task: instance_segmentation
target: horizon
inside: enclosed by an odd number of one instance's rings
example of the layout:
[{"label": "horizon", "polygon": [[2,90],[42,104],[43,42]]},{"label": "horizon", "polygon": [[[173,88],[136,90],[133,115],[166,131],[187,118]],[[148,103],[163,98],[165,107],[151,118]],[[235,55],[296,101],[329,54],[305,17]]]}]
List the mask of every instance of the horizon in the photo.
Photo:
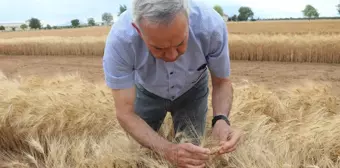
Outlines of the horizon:
[{"label": "horizon", "polygon": [[[131,7],[131,0],[118,0],[114,1],[106,0],[98,0],[95,2],[88,0],[73,0],[72,2],[67,0],[25,0],[27,1],[19,0],[3,0],[2,4],[0,7],[0,23],[23,23],[33,17],[39,19],[43,25],[60,26],[70,25],[72,19],[79,19],[81,23],[87,23],[87,19],[92,17],[97,22],[102,22],[101,16],[104,12],[108,12],[112,14],[114,18],[114,22],[118,18],[117,15],[118,14],[120,5],[126,5],[128,9]],[[236,14],[237,16],[239,7],[244,6],[248,6],[253,10],[255,19],[259,18],[262,19],[289,18],[303,18],[302,11],[307,4],[310,4],[316,8],[320,14],[320,17],[333,17],[338,16],[335,6],[340,3],[340,0],[326,0],[322,1],[314,0],[301,0],[296,2],[295,0],[286,0],[285,2],[273,0],[259,0],[255,2],[251,0],[208,0],[210,1],[198,0],[212,7],[215,5],[220,5],[223,9],[225,14],[226,14],[230,17]],[[25,11],[24,16],[21,11]]]}]

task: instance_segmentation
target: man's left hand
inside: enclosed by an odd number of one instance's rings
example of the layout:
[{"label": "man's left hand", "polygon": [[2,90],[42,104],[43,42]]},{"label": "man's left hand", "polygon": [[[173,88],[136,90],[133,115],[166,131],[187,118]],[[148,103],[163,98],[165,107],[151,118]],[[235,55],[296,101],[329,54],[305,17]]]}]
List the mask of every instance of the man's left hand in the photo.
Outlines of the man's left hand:
[{"label": "man's left hand", "polygon": [[212,131],[212,135],[219,140],[220,144],[219,143],[220,147],[218,153],[219,154],[221,155],[222,154],[228,153],[233,151],[236,150],[237,144],[240,139],[241,135],[241,131],[236,129],[231,128],[224,120],[218,120],[215,124],[213,129]]}]

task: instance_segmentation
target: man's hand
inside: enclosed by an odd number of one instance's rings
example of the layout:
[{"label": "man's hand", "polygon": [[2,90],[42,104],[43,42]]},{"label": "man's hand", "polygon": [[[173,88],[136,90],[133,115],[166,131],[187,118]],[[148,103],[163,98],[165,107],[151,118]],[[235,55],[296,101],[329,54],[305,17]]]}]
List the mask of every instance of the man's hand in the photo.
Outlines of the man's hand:
[{"label": "man's hand", "polygon": [[218,153],[219,155],[227,153],[234,151],[237,147],[237,144],[241,136],[241,132],[240,131],[236,129],[232,129],[224,120],[218,120],[215,125],[212,132],[212,135],[220,141],[220,147]]},{"label": "man's hand", "polygon": [[209,160],[210,150],[208,149],[197,146],[190,143],[185,143],[183,144],[173,144],[167,148],[165,155],[165,158],[174,165],[179,168],[203,168],[206,166],[206,162]]}]

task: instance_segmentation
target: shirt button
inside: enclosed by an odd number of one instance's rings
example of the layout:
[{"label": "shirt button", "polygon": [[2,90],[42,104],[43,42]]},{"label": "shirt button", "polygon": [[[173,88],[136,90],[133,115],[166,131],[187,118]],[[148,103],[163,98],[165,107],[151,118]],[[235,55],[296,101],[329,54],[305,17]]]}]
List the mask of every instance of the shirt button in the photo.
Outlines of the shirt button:
[{"label": "shirt button", "polygon": [[175,86],[170,87],[173,89],[174,87]]},{"label": "shirt button", "polygon": [[172,99],[175,99],[175,96],[172,96]]},{"label": "shirt button", "polygon": [[172,73],[174,72],[170,72],[170,75],[174,74]]}]

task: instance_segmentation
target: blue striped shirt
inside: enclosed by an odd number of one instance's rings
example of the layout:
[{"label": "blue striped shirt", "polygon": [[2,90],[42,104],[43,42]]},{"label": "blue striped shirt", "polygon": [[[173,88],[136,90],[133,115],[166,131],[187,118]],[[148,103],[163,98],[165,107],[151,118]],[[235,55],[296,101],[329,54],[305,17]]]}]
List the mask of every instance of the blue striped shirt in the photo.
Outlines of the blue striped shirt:
[{"label": "blue striped shirt", "polygon": [[144,42],[140,37],[138,33],[132,26],[132,12],[128,10],[122,14],[112,27],[108,35],[106,42],[103,59],[103,67],[106,84],[112,89],[120,89],[131,88],[136,84],[140,84],[147,90],[163,98],[173,100],[177,98],[190,89],[201,78],[208,73],[208,70],[217,77],[224,78],[229,77],[230,73],[230,63],[228,43],[228,36],[226,24],[222,17],[212,8],[200,2],[193,0],[188,2],[190,3],[189,32],[188,47],[185,53],[179,59],[174,62],[166,62],[160,59],[157,59],[152,56]]}]

